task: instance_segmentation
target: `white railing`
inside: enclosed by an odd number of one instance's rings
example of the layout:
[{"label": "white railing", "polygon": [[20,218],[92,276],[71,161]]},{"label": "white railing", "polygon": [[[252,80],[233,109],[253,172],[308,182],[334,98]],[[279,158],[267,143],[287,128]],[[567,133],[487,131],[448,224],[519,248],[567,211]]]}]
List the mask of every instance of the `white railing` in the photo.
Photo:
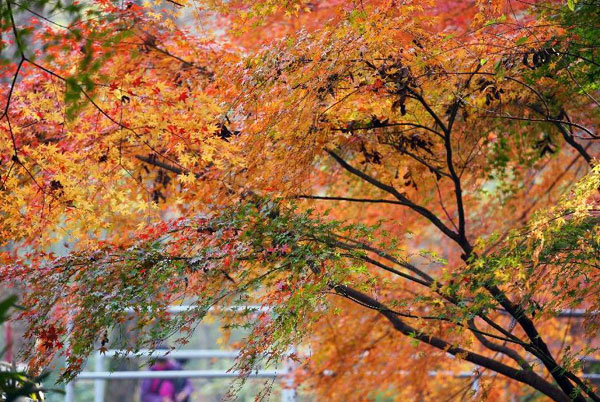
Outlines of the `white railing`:
[{"label": "white railing", "polygon": [[[94,402],[104,402],[105,396],[105,386],[107,380],[145,379],[158,378],[221,379],[232,379],[240,376],[237,372],[222,370],[183,370],[155,371],[151,370],[137,371],[106,371],[104,363],[106,357],[128,357],[150,358],[162,356],[167,356],[173,358],[200,359],[235,359],[240,351],[232,350],[203,349],[199,350],[157,350],[141,349],[134,353],[124,350],[109,349],[104,353],[96,352],[94,371],[86,371],[79,373],[77,377],[66,385],[65,392],[65,402],[75,402],[75,382],[94,380]],[[292,376],[293,366],[288,360],[282,370],[259,370],[250,374],[249,378],[279,378],[283,380],[281,396],[283,402],[295,402],[297,396]],[[239,311],[254,310],[258,312],[268,312],[269,308],[260,306],[232,306],[225,309],[231,311]],[[182,313],[194,309],[195,306],[181,305],[179,306],[170,306],[168,311],[172,313]],[[133,313],[134,309],[126,309],[127,312]]]}]

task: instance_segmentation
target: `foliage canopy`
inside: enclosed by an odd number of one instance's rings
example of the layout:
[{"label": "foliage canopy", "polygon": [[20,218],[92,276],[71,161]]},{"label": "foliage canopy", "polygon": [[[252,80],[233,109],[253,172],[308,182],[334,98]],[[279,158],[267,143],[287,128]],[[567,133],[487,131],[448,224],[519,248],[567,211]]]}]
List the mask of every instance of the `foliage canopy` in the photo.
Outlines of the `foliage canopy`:
[{"label": "foliage canopy", "polygon": [[[229,329],[241,326],[250,330],[236,365],[243,378],[264,361],[279,361],[290,345],[304,343],[312,348],[296,376],[326,400],[360,400],[388,393],[399,400],[416,397],[429,400],[470,392],[470,384],[456,374],[477,367],[478,398],[496,400],[513,395],[541,396],[558,401],[600,399],[593,386],[583,378],[581,358],[596,355],[600,305],[598,208],[600,167],[594,163],[598,152],[600,7],[597,1],[440,1],[172,0],[148,2],[93,0],[84,2],[3,0],[0,7],[2,84],[5,101],[0,121],[0,240],[5,247],[0,272],[2,283],[22,285],[29,344],[24,354],[34,368],[45,367],[57,353],[67,357],[64,379],[73,379],[92,350],[113,344],[135,351],[178,333],[188,334],[210,310],[223,316]],[[127,321],[133,309],[140,336],[131,344],[108,336]],[[195,307],[177,317],[168,314],[167,306],[185,301]],[[569,308],[585,312],[581,321],[563,318]],[[271,312],[239,307],[234,313],[227,307],[259,304]],[[70,322],[70,344],[64,346]]]}]

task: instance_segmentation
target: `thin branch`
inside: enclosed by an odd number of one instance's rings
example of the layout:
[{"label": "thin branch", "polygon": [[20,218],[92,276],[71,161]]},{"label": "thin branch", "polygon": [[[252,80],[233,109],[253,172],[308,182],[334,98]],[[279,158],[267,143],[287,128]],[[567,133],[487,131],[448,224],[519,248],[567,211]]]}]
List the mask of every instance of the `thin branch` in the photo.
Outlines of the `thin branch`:
[{"label": "thin branch", "polygon": [[458,231],[459,230],[454,221],[447,210],[444,204],[443,199],[439,185],[437,181],[435,183],[437,191],[439,202],[441,207],[445,214],[447,218],[455,229]]},{"label": "thin branch", "polygon": [[343,201],[361,203],[380,203],[400,205],[404,206],[405,203],[398,201],[393,200],[377,199],[358,198],[327,196],[305,195],[299,195],[294,198],[303,199],[321,200],[334,201]]},{"label": "thin branch", "polygon": [[432,118],[433,118],[437,125],[442,129],[445,134],[449,131],[446,125],[437,114],[429,105],[422,96],[415,91],[409,88],[408,90],[412,97],[421,103],[421,104]]},{"label": "thin branch", "polygon": [[[378,267],[386,271],[394,274],[408,280],[429,288],[432,284],[430,283],[406,274],[371,258],[367,256],[358,256],[351,254],[345,255],[350,258],[357,259],[370,264]],[[336,243],[335,246],[343,249],[350,250],[354,249],[350,247],[346,247],[340,243]]]},{"label": "thin branch", "polygon": [[13,14],[11,4],[9,0],[6,0],[7,8],[7,9],[9,16],[14,37],[15,37],[15,42],[19,51],[21,58],[25,58],[25,56],[22,44],[19,35],[18,30],[15,23]]},{"label": "thin branch", "polygon": [[483,117],[503,119],[523,121],[534,122],[546,122],[562,124],[578,128],[584,131],[591,137],[590,140],[595,139],[593,140],[600,139],[600,137],[585,127],[579,124],[567,121],[554,119],[550,118],[541,119],[521,117],[508,115],[503,115],[497,114],[499,115],[487,116],[481,116]]},{"label": "thin branch", "polygon": [[10,104],[18,76],[25,60],[26,59],[22,58],[21,59],[18,65],[14,76],[13,77],[7,98],[6,104],[3,113],[1,117],[0,115],[0,120],[7,116],[10,105]]},{"label": "thin branch", "polygon": [[402,261],[386,252],[382,250],[373,247],[368,244],[340,235],[336,235],[336,237],[343,240],[348,241],[354,244],[356,248],[371,252],[382,258],[383,258],[397,265],[401,266],[418,275],[422,278],[429,283],[433,283],[435,281],[432,277],[415,266],[405,261]]},{"label": "thin branch", "polygon": [[[486,338],[486,335],[482,334],[477,331],[473,331],[474,335],[480,342],[483,345],[489,349],[503,354],[507,356],[519,364],[523,369],[528,370],[532,370],[531,366],[527,363],[525,359],[514,350],[509,348],[504,345],[500,345],[491,341]],[[476,325],[473,319],[469,320],[469,325],[470,329],[477,329]]]},{"label": "thin branch", "polygon": [[439,132],[431,128],[424,125],[414,123],[404,122],[398,123],[382,123],[376,127],[366,126],[362,127],[342,128],[333,128],[332,131],[352,131],[371,130],[379,128],[394,127],[406,126],[423,129],[428,131],[436,135],[441,138],[444,136]]},{"label": "thin branch", "polygon": [[154,157],[148,157],[140,155],[135,155],[135,159],[136,158],[141,161],[146,163],[163,169],[169,171],[178,175],[185,174],[193,174],[196,179],[201,179],[205,177],[205,174],[193,173],[188,170],[181,169],[175,166],[159,161]]},{"label": "thin branch", "polygon": [[459,243],[460,239],[457,233],[453,231],[442,222],[433,212],[422,206],[416,204],[397,191],[394,187],[384,184],[371,176],[355,168],[348,163],[334,152],[330,150],[326,149],[326,152],[330,154],[344,169],[366,181],[376,187],[392,195],[398,199],[402,205],[405,205],[429,220],[432,223],[441,231],[446,235]]}]

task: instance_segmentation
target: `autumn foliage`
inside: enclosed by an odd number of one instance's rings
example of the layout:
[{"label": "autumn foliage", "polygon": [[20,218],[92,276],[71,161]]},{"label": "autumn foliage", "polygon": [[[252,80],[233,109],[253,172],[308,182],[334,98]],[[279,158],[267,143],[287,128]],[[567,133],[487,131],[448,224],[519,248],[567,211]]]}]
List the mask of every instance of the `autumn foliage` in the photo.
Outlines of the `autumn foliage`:
[{"label": "autumn foliage", "polygon": [[[66,356],[65,380],[75,376],[90,353],[104,347],[151,348],[176,333],[182,343],[209,311],[222,315],[228,329],[242,326],[250,331],[235,366],[242,379],[263,362],[280,362],[292,345],[299,345],[296,379],[322,400],[369,400],[382,395],[398,400],[460,400],[470,394],[481,400],[507,400],[512,396],[545,398],[559,401],[600,399],[596,388],[584,375],[582,359],[597,356],[600,302],[599,168],[598,164],[600,6],[597,1],[306,0],[128,2],[95,0],[68,5],[42,0],[27,3],[5,0],[0,7],[3,108],[0,117],[0,239],[2,284],[21,288],[22,319],[28,323],[28,345],[22,353],[33,369],[44,367],[57,355]],[[140,334],[133,344],[120,344],[109,335],[132,317]],[[179,302],[195,306],[183,315],[170,316],[167,306]],[[242,307],[248,305],[268,306],[270,312]]]}]

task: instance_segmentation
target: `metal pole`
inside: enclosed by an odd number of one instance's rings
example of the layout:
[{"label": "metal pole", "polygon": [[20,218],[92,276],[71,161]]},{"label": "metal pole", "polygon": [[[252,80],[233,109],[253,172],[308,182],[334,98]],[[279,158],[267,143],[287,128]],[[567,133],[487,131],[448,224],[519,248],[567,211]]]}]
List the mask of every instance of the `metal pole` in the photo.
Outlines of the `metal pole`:
[{"label": "metal pole", "polygon": [[[89,380],[108,379],[122,380],[127,379],[168,378],[199,378],[210,379],[233,378],[238,378],[241,373],[233,371],[229,372],[224,370],[169,370],[161,371],[157,370],[155,371],[122,371],[86,372],[81,372],[77,377],[77,381]],[[284,374],[273,370],[262,370],[253,372],[249,374],[249,378],[278,378]]]},{"label": "metal pole", "polygon": [[[94,380],[94,402],[104,402],[105,390],[105,380],[101,379]],[[104,356],[99,352],[96,353],[95,368],[95,372],[104,372]]]},{"label": "metal pole", "polygon": [[[295,369],[295,365],[293,361],[288,358],[284,364],[285,374],[285,378],[282,382],[282,392],[281,397],[282,402],[296,402],[296,392],[294,380],[293,373]],[[295,347],[290,346],[287,352],[288,356],[295,354]]]},{"label": "metal pole", "polygon": [[287,388],[287,387],[282,390],[282,402],[295,402],[296,400],[296,390],[293,388]]},{"label": "metal pole", "polygon": [[137,358],[147,358],[163,356],[174,358],[203,359],[221,358],[226,359],[233,359],[237,358],[239,354],[239,350],[227,350],[205,349],[183,350],[159,350],[141,349],[135,352],[131,352],[123,349],[109,349],[104,353],[104,357],[117,356],[120,358],[136,357]]},{"label": "metal pole", "polygon": [[65,386],[65,402],[75,402],[74,391],[74,383],[73,381],[68,383]]},{"label": "metal pole", "polygon": [[[65,386],[65,402],[75,402],[74,383],[74,381],[69,381]],[[71,320],[69,316],[67,324],[67,335],[65,341],[65,349],[68,349],[69,345],[69,340],[73,327],[72,321]]]},{"label": "metal pole", "polygon": [[478,370],[476,368],[473,372],[474,379],[472,383],[471,389],[473,390],[474,394],[474,396],[478,395],[479,392],[481,388],[480,380],[480,376],[481,376]]}]

